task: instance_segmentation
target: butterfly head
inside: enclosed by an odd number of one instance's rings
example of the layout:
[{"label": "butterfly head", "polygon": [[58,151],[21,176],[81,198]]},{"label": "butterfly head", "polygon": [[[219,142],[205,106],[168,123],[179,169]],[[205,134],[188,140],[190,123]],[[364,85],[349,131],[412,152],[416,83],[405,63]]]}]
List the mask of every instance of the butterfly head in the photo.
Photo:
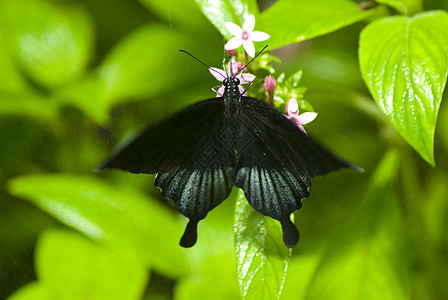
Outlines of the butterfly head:
[{"label": "butterfly head", "polygon": [[232,95],[238,96],[241,94],[239,90],[240,81],[238,78],[234,77],[228,77],[223,80],[223,84],[225,88],[224,95]]}]

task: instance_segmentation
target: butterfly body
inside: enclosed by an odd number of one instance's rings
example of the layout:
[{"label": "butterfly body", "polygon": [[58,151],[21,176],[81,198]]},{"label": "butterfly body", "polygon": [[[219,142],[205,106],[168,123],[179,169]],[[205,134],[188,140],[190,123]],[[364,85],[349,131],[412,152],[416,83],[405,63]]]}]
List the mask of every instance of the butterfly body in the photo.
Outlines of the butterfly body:
[{"label": "butterfly body", "polygon": [[179,112],[167,120],[147,130],[114,156],[98,168],[117,168],[136,173],[158,173],[155,182],[164,197],[172,200],[177,211],[190,219],[180,243],[183,247],[190,247],[195,244],[197,237],[197,225],[200,220],[206,217],[207,213],[228,197],[233,186],[242,188],[250,204],[259,212],[280,221],[282,225],[284,244],[291,248],[298,242],[299,232],[290,219],[290,214],[301,207],[301,200],[309,196],[310,177],[326,174],[333,170],[346,167],[358,168],[333,154],[300,130],[276,109],[257,99],[243,96],[238,89],[239,81],[236,77],[227,77],[223,82],[225,89],[223,96],[199,102]]}]

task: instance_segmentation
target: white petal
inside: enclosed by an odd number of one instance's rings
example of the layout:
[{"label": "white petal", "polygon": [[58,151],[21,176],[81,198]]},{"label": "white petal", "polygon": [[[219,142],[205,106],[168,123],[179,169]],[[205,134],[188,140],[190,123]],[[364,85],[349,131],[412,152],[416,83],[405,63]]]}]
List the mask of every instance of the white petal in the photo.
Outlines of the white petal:
[{"label": "white petal", "polygon": [[298,109],[298,104],[295,98],[291,98],[287,104],[286,106],[286,110],[289,116],[290,115],[297,115],[298,113],[299,107]]},{"label": "white petal", "polygon": [[236,60],[234,56],[233,55],[228,64],[228,70],[227,70],[229,74],[233,74],[230,76],[233,76],[237,71],[237,64]]},{"label": "white petal", "polygon": [[224,93],[225,89],[225,87],[226,86],[222,85],[217,92],[217,97],[222,97]]},{"label": "white petal", "polygon": [[303,133],[307,134],[307,133],[304,128],[301,124],[297,124],[297,126]]},{"label": "white petal", "polygon": [[226,43],[225,47],[225,50],[232,50],[237,48],[241,46],[243,43],[242,39],[239,37],[235,37],[231,39]]},{"label": "white petal", "polygon": [[209,68],[210,73],[214,76],[217,80],[222,81],[226,78],[227,78],[227,76],[224,70],[219,69],[215,68]]},{"label": "white petal", "polygon": [[255,31],[251,33],[251,40],[254,41],[259,42],[257,41],[262,41],[266,40],[270,38],[270,35],[266,33],[259,31]]},{"label": "white petal", "polygon": [[253,14],[250,14],[245,20],[243,24],[243,30],[246,30],[248,32],[252,32],[255,26],[255,18]]},{"label": "white petal", "polygon": [[299,119],[300,124],[305,124],[309,123],[314,120],[317,116],[318,114],[314,112],[306,112],[298,116],[298,121]]},{"label": "white petal", "polygon": [[237,76],[237,77],[240,81],[241,84],[246,84],[252,82],[256,77],[255,75],[247,73],[243,73],[243,74]]},{"label": "white petal", "polygon": [[225,26],[230,33],[235,36],[240,36],[243,30],[241,27],[231,22],[224,22]]},{"label": "white petal", "polygon": [[243,43],[243,47],[246,52],[250,57],[254,57],[255,55],[255,50],[254,45],[252,41],[244,41]]}]

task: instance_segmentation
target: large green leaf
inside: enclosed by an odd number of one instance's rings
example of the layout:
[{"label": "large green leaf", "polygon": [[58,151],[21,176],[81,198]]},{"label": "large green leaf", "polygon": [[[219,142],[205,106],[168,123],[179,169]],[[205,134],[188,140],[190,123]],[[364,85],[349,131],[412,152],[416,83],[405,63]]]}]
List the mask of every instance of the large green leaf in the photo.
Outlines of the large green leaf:
[{"label": "large green leaf", "polygon": [[282,292],[281,300],[299,300],[304,299],[306,295],[307,289],[311,281],[315,271],[321,259],[321,251],[317,251],[317,249],[313,249],[313,254],[301,254],[292,256],[288,267],[288,271],[285,282],[285,286]]},{"label": "large green leaf", "polygon": [[31,300],[29,299],[38,300],[55,300],[50,290],[44,285],[39,282],[36,281],[28,284],[22,287],[11,295],[11,296],[6,299],[9,300]]},{"label": "large green leaf", "polygon": [[398,11],[403,14],[410,15],[414,13],[416,13],[422,10],[422,0],[377,0],[376,2],[390,6],[394,8]]},{"label": "large green leaf", "polygon": [[33,0],[26,0],[22,1],[1,1],[0,6],[0,22],[5,40],[16,62],[27,75],[40,84],[50,88],[62,85],[81,76],[91,55],[93,36],[92,25],[88,16],[84,10],[73,6],[56,7],[47,1]]},{"label": "large green leaf", "polygon": [[26,81],[24,79],[19,72],[17,68],[13,63],[8,52],[8,50],[5,46],[5,43],[0,33],[0,68],[3,72],[0,72],[0,94],[16,94],[21,93],[28,88]]},{"label": "large green leaf", "polygon": [[410,287],[407,275],[410,256],[408,252],[407,233],[397,190],[397,178],[399,159],[399,152],[394,149],[387,153],[373,174],[365,197],[358,208],[344,226],[341,233],[329,247],[312,280],[306,299],[314,300],[327,299],[353,300],[357,299],[372,300],[380,299],[389,300],[410,299]]},{"label": "large green leaf", "polygon": [[166,0],[162,1],[156,0],[139,0],[142,4],[149,8],[149,10],[168,22],[172,28],[184,29],[188,30],[194,28],[197,30],[204,26],[207,26],[207,20],[201,13],[199,9],[194,0]]},{"label": "large green leaf", "polygon": [[69,231],[48,231],[42,236],[37,250],[36,259],[38,279],[50,287],[53,293],[58,294],[63,298],[68,296],[74,299],[79,299],[88,296],[93,299],[137,299],[141,296],[146,284],[147,272],[141,262],[128,255],[121,255]]},{"label": "large green leaf", "polygon": [[97,76],[93,75],[82,79],[66,86],[63,88],[56,91],[54,97],[61,103],[74,106],[80,110],[86,115],[99,124],[103,124],[108,123],[110,115],[110,103],[108,100],[104,81]]},{"label": "large green leaf", "polygon": [[[44,233],[41,237],[37,248],[36,261],[36,267],[38,283],[32,283],[31,288],[25,287],[24,292],[18,292],[18,296],[10,299],[26,299],[28,293],[28,299],[34,299],[38,294],[43,299],[112,299],[127,300],[138,299],[142,296],[147,280],[147,272],[140,262],[130,256],[121,255],[95,243],[78,234],[64,230],[51,230]],[[38,284],[44,287],[38,288]]]},{"label": "large green leaf", "polygon": [[359,55],[361,70],[365,81],[370,91],[380,107],[408,143],[414,147],[427,162],[434,165],[433,146],[434,134],[437,116],[448,72],[448,16],[445,11],[431,11],[411,17],[391,17],[378,20],[367,26],[361,33]]},{"label": "large green leaf", "polygon": [[[422,179],[421,174],[422,168],[418,168],[418,163],[410,151],[402,153],[403,164],[402,162],[400,172],[402,174],[400,184],[403,197],[403,202],[406,207],[406,215],[409,226],[408,232],[411,239],[411,247],[415,261],[419,261],[419,267],[412,282],[413,299],[448,299],[448,291],[445,278],[446,278],[448,267],[448,258],[444,249],[448,249],[448,233],[446,230],[448,223],[446,216],[448,213],[448,179],[446,171],[442,168],[437,168],[433,170],[431,179],[422,184]],[[440,130],[441,135],[448,127],[443,127],[444,122],[441,122]],[[444,114],[440,114],[440,121],[442,121]]]},{"label": "large green leaf", "polygon": [[232,36],[227,30],[224,24],[226,22],[233,22],[241,27],[244,21],[245,17],[251,14],[257,16],[258,12],[258,6],[256,0],[195,0],[204,14],[209,20],[221,33],[225,38],[230,39]]},{"label": "large green leaf", "polygon": [[275,3],[260,15],[256,22],[256,29],[270,34],[271,38],[265,42],[271,49],[277,48],[332,32],[343,27],[354,23],[366,18],[371,15],[373,11],[359,11],[356,3],[352,1],[342,0],[282,0]]},{"label": "large green leaf", "polygon": [[12,96],[9,95],[0,97],[0,115],[24,116],[36,118],[38,120],[48,122],[48,125],[56,127],[60,125],[58,118],[59,110],[59,105],[52,99],[48,99],[40,96],[29,94],[30,95]]},{"label": "large green leaf", "polygon": [[254,210],[249,204],[242,190],[240,190],[239,198],[236,205],[235,218],[235,249],[237,260],[238,275],[241,294],[243,299],[279,299],[284,283],[288,264],[292,251],[284,245],[282,237],[282,230],[279,222],[271,218],[265,216]]},{"label": "large green leaf", "polygon": [[155,268],[160,272],[173,276],[177,276],[185,272],[186,268],[185,258],[178,245],[178,239],[182,232],[177,220],[160,204],[155,200],[139,193],[132,189],[117,185],[108,184],[91,176],[64,174],[39,174],[19,177],[9,180],[9,190],[13,195],[24,198],[57,218],[61,221],[77,229],[97,241],[105,245],[120,249],[130,250],[138,255],[147,265]]},{"label": "large green leaf", "polygon": [[114,48],[108,55],[102,63],[99,72],[100,79],[104,82],[105,90],[105,98],[106,104],[111,105],[121,101],[128,101],[131,99],[143,99],[171,90],[187,78],[191,78],[192,74],[192,70],[181,66],[185,65],[187,57],[178,51],[181,49],[188,49],[194,53],[202,46],[190,39],[186,35],[171,29],[162,25],[149,25],[141,28],[129,35]]},{"label": "large green leaf", "polygon": [[236,263],[233,239],[233,221],[232,214],[234,210],[235,198],[233,192],[224,202],[210,212],[205,219],[200,222],[198,228],[198,240],[194,247],[185,250],[186,255],[192,267],[191,271],[188,275],[181,278],[177,283],[175,288],[174,299],[179,300],[195,300],[199,298],[205,300],[215,300],[217,299],[236,300],[240,299],[236,271]]}]

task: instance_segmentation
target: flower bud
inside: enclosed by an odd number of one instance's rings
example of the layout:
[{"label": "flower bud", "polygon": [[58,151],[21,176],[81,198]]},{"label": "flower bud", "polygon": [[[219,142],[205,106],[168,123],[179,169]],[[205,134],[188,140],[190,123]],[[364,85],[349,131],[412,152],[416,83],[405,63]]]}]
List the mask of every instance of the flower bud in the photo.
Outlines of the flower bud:
[{"label": "flower bud", "polygon": [[270,75],[265,78],[264,87],[264,89],[268,91],[272,91],[274,90],[276,86],[276,82],[274,78]]},{"label": "flower bud", "polygon": [[276,82],[274,78],[275,77],[269,76],[266,77],[264,83],[264,89],[268,91],[269,98],[269,102],[273,107],[274,103],[274,90],[276,86]]},{"label": "flower bud", "polygon": [[240,72],[244,66],[245,65],[241,62],[237,62],[236,64],[236,68],[237,72],[236,73]]},{"label": "flower bud", "polygon": [[237,55],[237,51],[234,49],[230,49],[232,50],[228,50],[226,51],[230,54],[228,55],[235,56]]}]

